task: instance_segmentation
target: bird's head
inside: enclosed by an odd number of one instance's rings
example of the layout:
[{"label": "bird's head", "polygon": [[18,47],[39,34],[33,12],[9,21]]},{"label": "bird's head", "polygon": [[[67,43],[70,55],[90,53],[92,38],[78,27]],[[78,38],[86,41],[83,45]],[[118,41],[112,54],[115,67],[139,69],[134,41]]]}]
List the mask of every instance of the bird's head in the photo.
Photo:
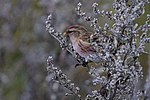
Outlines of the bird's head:
[{"label": "bird's head", "polygon": [[70,37],[77,38],[83,34],[87,32],[87,31],[83,26],[77,25],[73,25],[69,27],[68,27],[64,33],[63,35],[66,37],[69,37],[72,38]]}]

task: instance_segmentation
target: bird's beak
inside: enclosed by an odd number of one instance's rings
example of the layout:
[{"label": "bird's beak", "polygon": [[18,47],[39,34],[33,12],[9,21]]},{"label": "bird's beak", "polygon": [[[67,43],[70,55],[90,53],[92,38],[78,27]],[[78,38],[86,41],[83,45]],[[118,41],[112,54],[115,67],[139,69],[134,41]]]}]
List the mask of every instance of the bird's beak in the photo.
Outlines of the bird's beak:
[{"label": "bird's beak", "polygon": [[63,34],[63,36],[65,36],[66,38],[67,35],[65,31]]}]

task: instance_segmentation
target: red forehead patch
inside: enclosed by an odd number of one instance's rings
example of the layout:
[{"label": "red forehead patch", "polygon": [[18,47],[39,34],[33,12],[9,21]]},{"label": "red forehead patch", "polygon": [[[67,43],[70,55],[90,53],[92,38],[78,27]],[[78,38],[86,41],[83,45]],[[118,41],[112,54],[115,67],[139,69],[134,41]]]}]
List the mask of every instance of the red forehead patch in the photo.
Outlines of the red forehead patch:
[{"label": "red forehead patch", "polygon": [[82,26],[77,25],[73,25],[69,27],[69,29],[74,28],[78,28]]}]

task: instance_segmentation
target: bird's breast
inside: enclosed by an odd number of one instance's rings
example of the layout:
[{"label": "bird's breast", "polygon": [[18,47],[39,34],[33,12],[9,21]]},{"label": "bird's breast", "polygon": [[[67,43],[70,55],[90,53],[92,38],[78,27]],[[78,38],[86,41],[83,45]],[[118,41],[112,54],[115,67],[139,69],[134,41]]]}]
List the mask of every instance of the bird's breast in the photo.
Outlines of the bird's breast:
[{"label": "bird's breast", "polygon": [[83,47],[85,46],[80,45],[80,43],[78,42],[74,42],[73,45],[73,49],[81,56],[85,58],[91,54],[91,53],[86,50],[87,49]]}]

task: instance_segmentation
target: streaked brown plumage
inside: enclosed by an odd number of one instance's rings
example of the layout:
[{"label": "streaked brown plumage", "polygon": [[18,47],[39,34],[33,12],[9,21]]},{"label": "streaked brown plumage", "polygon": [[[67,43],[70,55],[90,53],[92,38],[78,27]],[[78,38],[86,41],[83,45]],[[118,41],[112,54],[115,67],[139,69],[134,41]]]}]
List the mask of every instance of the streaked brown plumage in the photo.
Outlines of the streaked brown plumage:
[{"label": "streaked brown plumage", "polygon": [[92,33],[87,31],[83,26],[77,25],[72,25],[74,26],[70,26],[69,29],[68,27],[64,34],[64,36],[68,36],[73,46],[73,49],[81,56],[85,58],[89,57],[91,55],[96,55],[96,51],[93,47],[89,42],[90,36]]}]

